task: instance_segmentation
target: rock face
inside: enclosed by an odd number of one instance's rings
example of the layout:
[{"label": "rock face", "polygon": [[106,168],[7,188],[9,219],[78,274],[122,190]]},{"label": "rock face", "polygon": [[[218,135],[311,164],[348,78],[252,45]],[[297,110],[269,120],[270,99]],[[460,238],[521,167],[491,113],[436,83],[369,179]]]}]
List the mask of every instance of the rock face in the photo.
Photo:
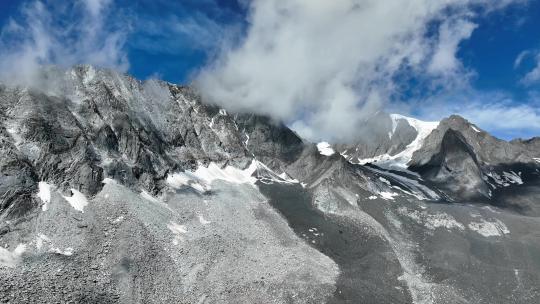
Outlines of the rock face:
[{"label": "rock face", "polygon": [[413,165],[411,169],[420,173],[425,178],[431,181],[438,182],[441,187],[446,187],[450,193],[462,193],[467,194],[477,192],[487,195],[489,190],[482,177],[482,173],[479,168],[476,156],[461,134],[451,129],[445,133],[440,145],[439,153],[432,156],[428,162],[422,165]]},{"label": "rock face", "polygon": [[518,139],[512,140],[511,143],[523,147],[523,149],[527,151],[531,157],[536,158],[540,158],[540,137],[533,137],[535,138],[527,139],[528,140]]},{"label": "rock face", "polygon": [[422,176],[447,190],[448,195],[457,199],[480,199],[481,197],[492,198],[494,190],[511,183],[522,183],[523,176],[535,175],[538,162],[531,156],[535,151],[521,144],[500,140],[477,128],[461,117],[455,115],[441,121],[440,125],[425,139],[423,147],[416,151],[408,165],[411,170],[419,172]]},{"label": "rock face", "polygon": [[289,164],[296,160],[304,148],[304,143],[296,134],[286,127],[270,120],[269,118],[250,114],[235,115],[234,121],[245,137],[244,145],[251,155],[260,159],[265,163],[270,165],[274,168],[279,168],[283,169]]},{"label": "rock face", "polygon": [[101,182],[105,176],[118,180],[134,189],[141,188],[156,194],[164,187],[163,182],[168,172],[176,170],[195,168],[198,162],[234,162],[244,167],[253,155],[287,161],[292,159],[302,145],[302,141],[290,130],[265,118],[248,115],[233,117],[223,110],[202,104],[191,89],[156,81],[140,82],[130,77],[105,70],[97,70],[88,66],[80,66],[66,72],[52,68],[43,72],[47,75],[41,85],[46,89],[32,88],[2,88],[0,95],[3,117],[3,134],[12,151],[5,156],[18,153],[22,163],[30,164],[40,179],[49,181],[65,190],[72,188],[92,196],[101,191]]},{"label": "rock face", "polygon": [[54,67],[44,69],[40,81],[30,88],[0,85],[0,300],[12,303],[72,302],[77,303],[534,303],[540,301],[540,267],[538,263],[540,248],[540,165],[537,139],[508,142],[496,139],[457,115],[433,124],[398,115],[379,114],[365,125],[377,126],[363,131],[359,143],[327,146],[322,154],[316,145],[304,141],[285,126],[266,117],[243,113],[236,114],[202,102],[192,88],[151,80],[143,82],[112,71],[80,66],[65,71]]},{"label": "rock face", "polygon": [[2,193],[0,207],[2,212],[6,217],[15,218],[23,215],[39,204],[33,198],[33,193],[36,193],[38,179],[37,175],[33,167],[24,156],[17,149],[13,144],[10,135],[3,125],[0,131],[0,155],[2,156],[0,160],[0,171],[2,174],[0,178],[0,193]]},{"label": "rock face", "polygon": [[417,151],[409,165],[422,165],[430,157],[435,154],[437,149],[440,145],[448,131],[459,132],[463,139],[470,147],[472,152],[476,155],[481,165],[500,164],[527,163],[533,163],[533,159],[528,155],[529,151],[523,147],[510,142],[500,140],[479,129],[458,115],[453,115],[446,119],[442,120],[438,127],[427,137],[422,148]]}]

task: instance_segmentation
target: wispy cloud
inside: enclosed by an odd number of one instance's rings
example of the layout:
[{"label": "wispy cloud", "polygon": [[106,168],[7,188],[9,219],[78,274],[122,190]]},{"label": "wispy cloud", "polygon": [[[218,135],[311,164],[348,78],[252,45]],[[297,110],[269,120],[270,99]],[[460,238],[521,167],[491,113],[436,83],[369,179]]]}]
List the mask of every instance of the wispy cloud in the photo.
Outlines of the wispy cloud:
[{"label": "wispy cloud", "polygon": [[534,56],[534,60],[535,64],[532,70],[529,71],[521,80],[523,84],[527,85],[531,85],[540,83],[540,52]]},{"label": "wispy cloud", "polygon": [[516,58],[515,57],[514,64],[514,69],[516,69],[520,67],[522,63],[526,58],[527,57],[531,54],[531,52],[530,50],[527,50],[520,52]]},{"label": "wispy cloud", "polygon": [[190,50],[198,50],[206,52],[211,52],[216,50],[233,31],[233,27],[230,27],[219,24],[207,16],[196,12],[189,16],[164,15],[157,19],[155,16],[146,16],[142,15],[137,17],[137,24],[134,30],[137,32],[130,43],[133,47],[154,53],[161,53],[177,55]]},{"label": "wispy cloud", "polygon": [[409,111],[414,115],[427,120],[439,120],[453,114],[457,114],[462,116],[485,130],[505,139],[511,139],[517,137],[531,137],[540,134],[540,97],[533,94],[525,100],[516,101],[510,96],[502,92],[490,92],[470,91],[464,94],[448,96],[442,96],[432,97],[428,102],[422,101],[410,105]]},{"label": "wispy cloud", "polygon": [[431,73],[451,74],[459,72],[462,68],[462,64],[456,57],[460,42],[466,39],[469,39],[473,31],[476,29],[477,25],[470,21],[461,17],[451,18],[442,23],[439,29],[439,36],[437,45],[434,50],[432,59],[428,66],[428,71]]},{"label": "wispy cloud", "polygon": [[239,4],[234,5],[235,1],[207,0],[194,0],[174,1],[157,0],[145,2],[138,2],[130,7],[133,14],[133,34],[129,42],[130,47],[154,54],[180,55],[195,51],[212,54],[223,44],[236,38],[240,33],[239,29],[244,17]]},{"label": "wispy cloud", "polygon": [[316,134],[320,137],[337,140],[347,140],[357,135],[357,124],[365,117],[382,108],[386,102],[400,95],[402,88],[410,78],[415,78],[423,82],[426,88],[447,88],[467,84],[469,72],[456,57],[460,42],[470,37],[476,26],[474,21],[478,7],[485,11],[500,9],[513,1],[461,0],[438,1],[424,0],[411,1],[317,0],[253,0],[248,18],[250,26],[243,42],[235,48],[224,48],[216,61],[201,72],[196,80],[199,90],[210,100],[236,111],[251,111],[272,116],[289,123],[308,134]]},{"label": "wispy cloud", "polygon": [[525,50],[519,53],[514,62],[514,69],[517,69],[523,65],[528,59],[532,59],[532,68],[528,70],[528,71],[520,80],[521,84],[526,85],[524,86],[529,86],[540,83],[540,51],[536,50]]},{"label": "wispy cloud", "polygon": [[0,33],[0,77],[5,81],[10,81],[25,84],[32,81],[35,73],[41,65],[50,65],[69,66],[82,63],[92,64],[98,66],[114,68],[121,71],[126,71],[129,66],[127,54],[124,48],[129,26],[118,21],[123,19],[117,14],[116,18],[110,18],[110,7],[113,3],[109,0],[46,1],[38,1],[25,2],[21,8],[20,18],[10,20]]}]

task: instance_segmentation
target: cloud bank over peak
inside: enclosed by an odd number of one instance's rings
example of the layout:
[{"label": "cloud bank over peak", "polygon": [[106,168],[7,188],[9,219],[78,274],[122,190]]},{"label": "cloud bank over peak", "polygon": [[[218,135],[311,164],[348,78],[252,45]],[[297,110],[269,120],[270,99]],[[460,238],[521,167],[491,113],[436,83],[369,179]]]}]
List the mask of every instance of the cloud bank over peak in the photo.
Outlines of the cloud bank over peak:
[{"label": "cloud bank over peak", "polygon": [[250,111],[269,115],[290,124],[305,136],[344,141],[358,136],[356,129],[360,121],[383,108],[386,102],[400,98],[403,89],[412,79],[427,90],[467,85],[468,71],[456,57],[460,42],[469,38],[476,27],[474,20],[478,11],[488,12],[502,8],[513,1],[455,0],[438,1],[424,0],[405,1],[339,0],[334,1],[316,0],[255,0],[250,3],[249,26],[245,40],[235,47],[223,49],[217,59],[199,73],[194,82],[207,99],[235,111]]},{"label": "cloud bank over peak", "polygon": [[0,33],[0,80],[26,85],[31,83],[40,67],[46,65],[55,65],[67,67],[77,64],[89,64],[116,69],[120,71],[127,71],[129,65],[126,53],[123,49],[129,28],[126,24],[119,24],[122,18],[109,19],[110,9],[113,4],[111,0],[44,1],[37,1],[24,3],[21,9],[20,18],[10,20]]}]

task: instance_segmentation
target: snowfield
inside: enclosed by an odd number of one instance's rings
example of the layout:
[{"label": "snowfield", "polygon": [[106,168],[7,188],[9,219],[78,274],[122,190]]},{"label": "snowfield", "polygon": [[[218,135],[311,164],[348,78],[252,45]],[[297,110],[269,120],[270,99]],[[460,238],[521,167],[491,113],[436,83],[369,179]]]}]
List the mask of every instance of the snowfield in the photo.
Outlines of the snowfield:
[{"label": "snowfield", "polygon": [[331,156],[336,153],[328,142],[321,142],[317,144],[317,148],[320,154],[326,156]]},{"label": "snowfield", "polygon": [[389,136],[391,137],[394,133],[399,120],[404,120],[418,132],[417,136],[404,150],[394,155],[384,154],[373,157],[372,158],[358,159],[357,163],[361,164],[374,163],[381,167],[399,170],[407,170],[407,165],[410,161],[415,151],[419,150],[422,146],[425,139],[432,131],[438,127],[439,122],[427,122],[397,114],[390,114],[392,121],[392,130]]},{"label": "snowfield", "polygon": [[51,198],[51,185],[45,182],[41,181],[40,183],[39,181],[38,187],[39,191],[37,195],[43,203],[42,207],[42,211],[47,211]]}]

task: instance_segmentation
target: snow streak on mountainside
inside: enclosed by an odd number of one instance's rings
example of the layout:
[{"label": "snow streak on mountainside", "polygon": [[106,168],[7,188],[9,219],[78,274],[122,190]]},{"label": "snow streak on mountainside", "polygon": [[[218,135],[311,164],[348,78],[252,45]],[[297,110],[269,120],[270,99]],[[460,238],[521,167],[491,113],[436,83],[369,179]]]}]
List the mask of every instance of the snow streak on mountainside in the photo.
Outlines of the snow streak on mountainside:
[{"label": "snow streak on mountainside", "polygon": [[407,124],[416,130],[416,135],[413,141],[407,144],[404,149],[396,154],[390,155],[386,153],[369,158],[362,159],[358,158],[356,162],[360,164],[375,163],[379,166],[394,169],[406,169],[409,162],[411,161],[413,153],[421,148],[426,137],[438,126],[439,122],[426,122],[396,114],[391,114],[390,117],[392,121],[392,129],[388,135],[390,140],[395,133],[399,121],[406,121]]},{"label": "snow streak on mountainside", "polygon": [[540,299],[539,237],[535,232],[540,230],[540,155],[535,139],[509,142],[498,140],[456,115],[432,124],[398,115],[380,113],[365,124],[377,123],[370,136],[350,145],[310,144],[299,138],[294,132],[264,116],[234,113],[204,103],[193,89],[153,80],[143,82],[112,71],[79,66],[65,71],[54,67],[42,69],[42,79],[33,87],[0,86],[0,300],[15,303],[72,302],[81,303],[533,303]]}]

